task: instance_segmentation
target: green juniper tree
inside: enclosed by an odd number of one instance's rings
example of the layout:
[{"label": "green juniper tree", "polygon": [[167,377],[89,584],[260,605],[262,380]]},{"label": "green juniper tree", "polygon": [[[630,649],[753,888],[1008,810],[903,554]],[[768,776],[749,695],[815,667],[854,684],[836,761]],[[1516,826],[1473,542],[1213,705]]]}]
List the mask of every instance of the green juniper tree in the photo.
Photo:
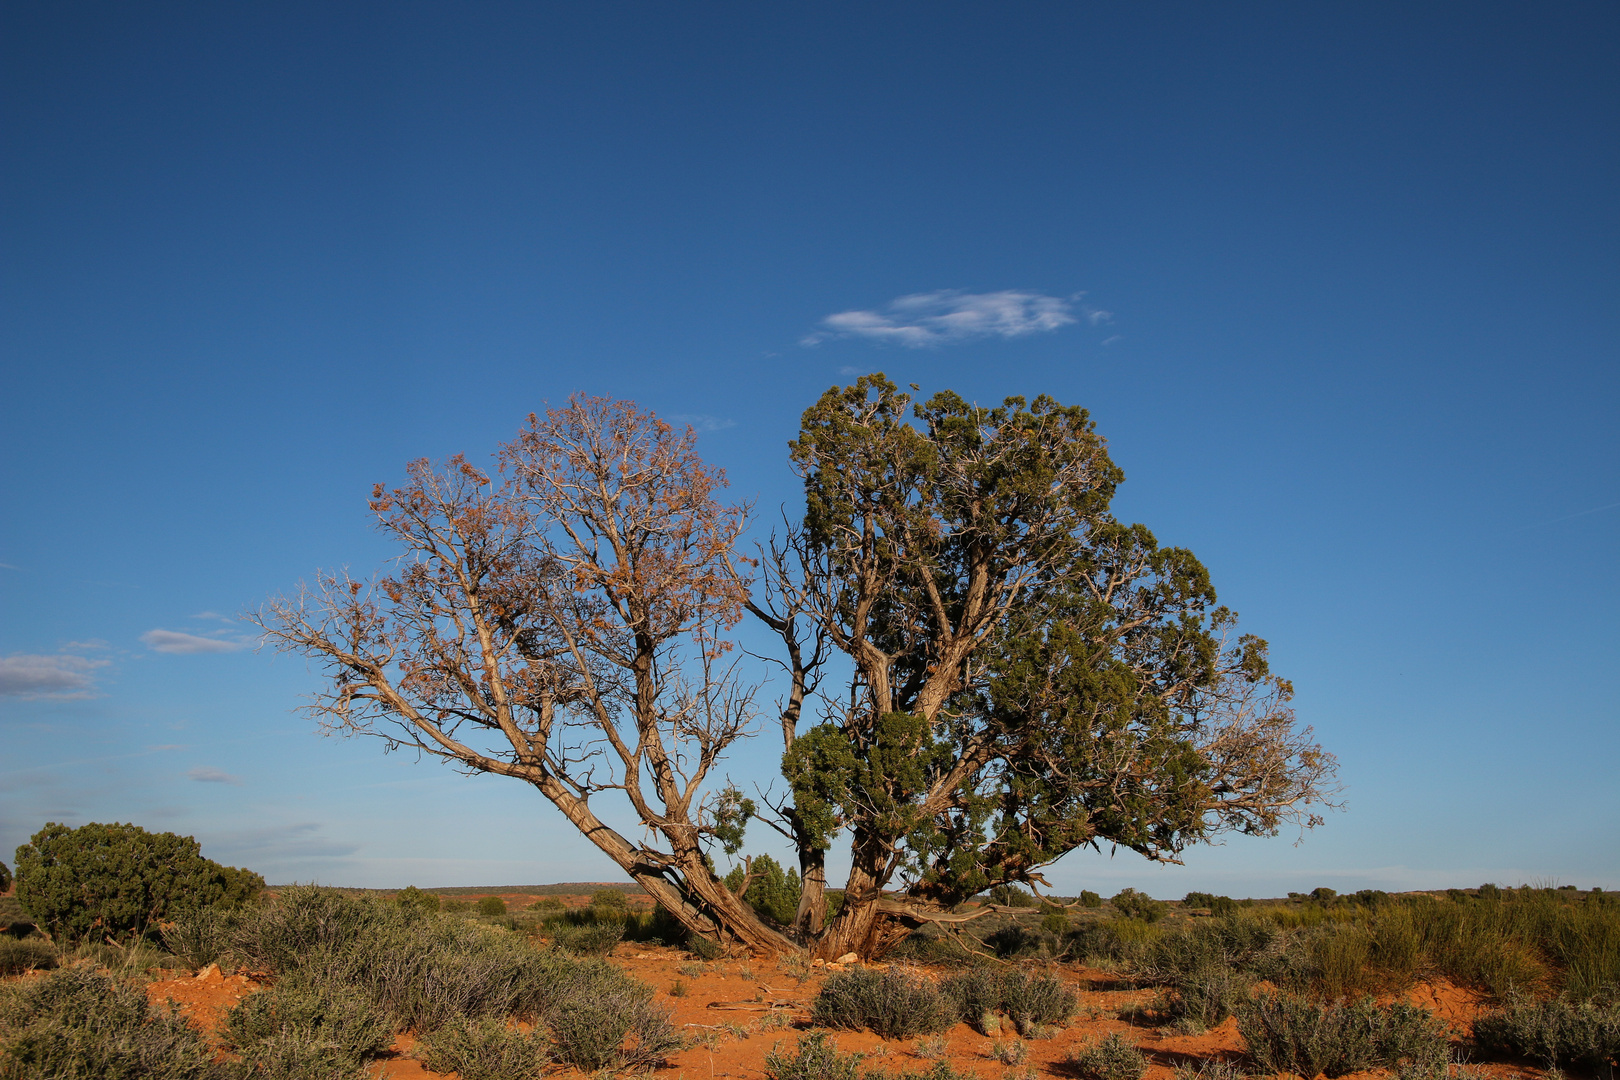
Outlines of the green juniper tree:
[{"label": "green juniper tree", "polygon": [[204,906],[236,907],[253,901],[265,887],[263,877],[249,870],[226,866],[202,857],[196,839],[171,833],[149,833],[136,825],[90,823],[76,828],[50,822],[17,850],[17,894],[23,905],[49,932],[68,941],[137,939],[159,923]]},{"label": "green juniper tree", "polygon": [[[1270,672],[1263,640],[1233,634],[1235,615],[1217,604],[1208,573],[1189,550],[1161,547],[1146,527],[1118,522],[1108,508],[1122,475],[1085,410],[1041,397],[984,409],[946,391],[918,404],[879,374],[827,392],[806,413],[790,454],[806,488],[804,524],[772,544],[755,613],[782,636],[793,683],[783,711],[784,775],[791,795],[772,805],[774,823],[798,848],[804,885],[797,923],[820,955],[878,955],[921,923],[952,920],[951,907],[996,884],[1044,884],[1039,869],[1080,846],[1118,845],[1163,862],[1224,830],[1273,835],[1284,823],[1317,824],[1307,807],[1329,797],[1334,760],[1294,724],[1289,683]],[[825,850],[846,835],[853,860],[842,909],[832,925],[820,926]],[[802,714],[830,649],[847,657],[852,677],[834,694],[822,695],[824,720],[800,731]]]}]

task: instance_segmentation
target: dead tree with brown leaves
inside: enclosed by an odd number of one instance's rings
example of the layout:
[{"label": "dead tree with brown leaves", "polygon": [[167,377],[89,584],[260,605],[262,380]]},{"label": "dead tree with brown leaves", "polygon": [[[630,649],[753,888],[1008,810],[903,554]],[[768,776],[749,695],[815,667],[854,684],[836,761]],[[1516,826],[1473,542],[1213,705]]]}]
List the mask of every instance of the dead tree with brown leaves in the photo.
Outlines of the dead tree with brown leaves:
[{"label": "dead tree with brown leaves", "polygon": [[[691,931],[761,952],[796,947],[724,886],[703,853],[712,844],[735,852],[747,804],[734,789],[711,783],[725,750],[753,728],[755,688],[740,679],[728,634],[743,614],[749,585],[734,572],[731,555],[746,522],[745,506],[722,504],[723,474],[698,459],[691,430],[682,433],[624,401],[577,397],[566,407],[532,417],[516,439],[502,447],[493,476],[458,456],[440,468],[418,460],[401,488],[376,487],[370,504],[381,529],[403,549],[396,572],[368,584],[327,573],[295,596],[272,601],[256,620],[272,644],[323,662],[330,684],[310,708],[328,731],[374,735],[478,772],[509,776],[532,784],[581,832]],[[602,821],[597,808],[602,798],[623,799],[652,839],[634,842]]]}]

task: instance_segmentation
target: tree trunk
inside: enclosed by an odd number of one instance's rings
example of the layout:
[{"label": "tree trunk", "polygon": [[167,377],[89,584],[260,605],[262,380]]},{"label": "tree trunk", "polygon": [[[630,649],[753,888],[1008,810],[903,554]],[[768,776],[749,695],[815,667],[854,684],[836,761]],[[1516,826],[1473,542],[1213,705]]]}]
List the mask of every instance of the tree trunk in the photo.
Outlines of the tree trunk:
[{"label": "tree trunk", "polygon": [[799,851],[801,883],[801,895],[794,922],[795,929],[811,938],[824,930],[826,909],[825,851],[806,845],[801,845]]},{"label": "tree trunk", "polygon": [[[643,852],[598,818],[585,802],[550,776],[533,782],[543,795],[563,812],[570,822],[646,890],[653,900],[672,914],[689,932],[713,938],[728,934],[754,954],[769,955],[800,951],[794,943],[762,923],[750,907],[733,894],[704,863],[701,850],[692,844],[677,844],[674,859],[667,864],[647,858]],[[671,873],[680,875],[677,881],[670,880]]]}]

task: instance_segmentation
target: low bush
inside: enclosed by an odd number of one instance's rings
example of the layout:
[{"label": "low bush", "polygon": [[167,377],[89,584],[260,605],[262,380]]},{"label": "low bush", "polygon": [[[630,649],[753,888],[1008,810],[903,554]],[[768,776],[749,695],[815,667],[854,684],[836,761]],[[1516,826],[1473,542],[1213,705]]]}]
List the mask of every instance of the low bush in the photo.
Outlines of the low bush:
[{"label": "low bush", "polygon": [[334,1052],[329,1044],[317,1034],[305,1030],[292,1029],[273,1034],[250,1046],[231,1075],[233,1080],[368,1080],[368,1072],[364,1065],[349,1060]]},{"label": "low bush", "polygon": [[1374,1067],[1407,1068],[1419,1071],[1443,1070],[1447,1060],[1446,1028],[1429,1011],[1402,1003],[1379,1008],[1368,999],[1352,1004],[1318,1004],[1288,995],[1272,994],[1245,1001],[1237,1011],[1239,1028],[1253,1060],[1264,1069],[1313,1077],[1319,1074],[1332,1078]]},{"label": "low bush", "polygon": [[811,1019],[815,1025],[854,1030],[869,1029],[885,1039],[906,1038],[943,1031],[957,1021],[958,1009],[928,981],[891,968],[880,972],[865,968],[856,968],[850,971],[834,973],[826,979],[811,1008]]},{"label": "low bush", "polygon": [[1153,923],[1162,918],[1168,909],[1166,904],[1132,888],[1127,888],[1110,898],[1110,902],[1121,915],[1148,923]]},{"label": "low bush", "polygon": [[1011,884],[1000,884],[989,890],[988,897],[991,903],[1002,906],[1032,908],[1038,906],[1038,901],[1032,894]]},{"label": "low bush", "polygon": [[161,927],[161,940],[166,949],[193,970],[201,969],[211,963],[218,963],[227,957],[233,933],[241,919],[237,912],[204,907]]},{"label": "low bush", "polygon": [[1535,1060],[1550,1068],[1557,1066],[1572,1066],[1593,1070],[1620,1063],[1620,1003],[1601,1004],[1590,1001],[1574,1001],[1564,997],[1546,1001],[1511,1000],[1505,1009],[1475,1020],[1472,1031],[1478,1044],[1498,1053]]},{"label": "low bush", "polygon": [[1140,1080],[1147,1070],[1148,1062],[1144,1055],[1115,1032],[1099,1042],[1083,1049],[1071,1051],[1066,1062],[1074,1072],[1085,1080]]},{"label": "low bush", "polygon": [[589,904],[593,907],[605,909],[610,908],[624,909],[628,907],[625,894],[622,890],[610,888],[597,890],[593,895]]},{"label": "low bush", "polygon": [[2,861],[0,861],[0,894],[10,890],[13,879],[13,875],[9,867]]},{"label": "low bush", "polygon": [[479,915],[495,917],[505,915],[507,911],[507,906],[504,900],[498,896],[484,896],[478,902],[475,909]]},{"label": "low bush", "polygon": [[225,1016],[224,1041],[248,1059],[254,1058],[257,1044],[271,1042],[320,1048],[334,1068],[352,1068],[392,1046],[392,1026],[388,1017],[366,994],[351,988],[302,975],[279,981],[273,986],[245,998]]},{"label": "low bush", "polygon": [[540,912],[544,913],[555,912],[559,913],[566,910],[566,905],[560,898],[548,896],[540,898],[528,906],[526,910],[533,912]]},{"label": "low bush", "polygon": [[1090,890],[1082,890],[1078,897],[1078,901],[1082,907],[1090,909],[1100,908],[1102,905],[1102,897],[1097,893]]},{"label": "low bush", "polygon": [[903,962],[907,961],[923,965],[955,967],[983,965],[990,962],[987,956],[972,947],[954,934],[934,933],[914,933],[901,941],[889,955],[890,959]]},{"label": "low bush", "polygon": [[50,822],[17,851],[17,897],[27,909],[58,941],[73,942],[94,935],[97,940],[138,938],[175,915],[209,905],[239,906],[255,898],[265,885],[257,874],[204,859],[195,839],[170,833],[151,833],[131,824],[88,824],[76,829]]},{"label": "low bush", "polygon": [[40,938],[16,939],[8,936],[0,937],[0,976],[18,975],[29,971],[49,969],[56,965],[59,951],[49,942]]},{"label": "low bush", "polygon": [[438,912],[441,907],[441,900],[438,895],[421,890],[412,884],[396,893],[393,899],[398,906],[416,909],[429,912]]},{"label": "low bush", "polygon": [[438,1073],[456,1072],[463,1080],[515,1080],[537,1076],[548,1060],[547,1043],[543,1033],[538,1030],[526,1033],[513,1029],[504,1020],[495,1018],[473,1019],[463,1017],[454,1019],[420,1039],[415,1055],[431,1070]]},{"label": "low bush", "polygon": [[116,980],[87,964],[78,964],[0,988],[0,1075],[9,1080],[102,1080],[113,1076],[148,1080],[225,1080],[226,1067],[215,1063],[212,1049],[176,1012],[151,1007],[143,987]]},{"label": "low bush", "polygon": [[1005,1015],[1026,1038],[1033,1029],[1064,1023],[1074,1015],[1078,1004],[1075,994],[1052,977],[1033,977],[1023,971],[1010,971],[999,974],[982,971],[971,971],[952,976],[940,985],[939,991],[951,1005],[956,1018],[975,1027],[981,1034],[992,1035],[991,1026],[1000,1027],[999,1023],[991,1023],[998,1014]]},{"label": "low bush", "polygon": [[771,1080],[858,1080],[862,1054],[841,1054],[826,1032],[811,1032],[799,1039],[790,1057],[779,1051],[780,1044],[767,1053],[764,1064],[765,1075]]},{"label": "low bush", "polygon": [[553,941],[558,947],[578,955],[595,956],[608,954],[624,937],[625,929],[624,923],[603,922],[576,926],[562,924],[552,928]]},{"label": "low bush", "polygon": [[652,988],[601,962],[579,964],[565,976],[554,997],[542,1013],[552,1041],[552,1056],[587,1073],[609,1067],[632,1070],[652,1068],[684,1044],[670,1023],[668,1012],[652,1004]]}]

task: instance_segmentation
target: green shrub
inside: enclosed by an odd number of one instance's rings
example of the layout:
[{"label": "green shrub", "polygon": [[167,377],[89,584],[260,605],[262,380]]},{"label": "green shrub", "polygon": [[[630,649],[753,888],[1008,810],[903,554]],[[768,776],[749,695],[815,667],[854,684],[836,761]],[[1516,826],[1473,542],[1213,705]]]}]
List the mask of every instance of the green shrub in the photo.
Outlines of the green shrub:
[{"label": "green shrub", "polygon": [[353,1067],[391,1047],[393,1039],[389,1017],[375,1005],[368,995],[355,989],[305,975],[279,980],[275,985],[245,998],[225,1016],[224,1040],[245,1057],[253,1058],[255,1045],[280,1036],[290,1037],[288,1043],[324,1047],[334,1066]]},{"label": "green shrub", "polygon": [[215,1063],[213,1051],[196,1031],[175,1013],[150,1006],[143,987],[115,980],[88,964],[78,964],[0,988],[0,1075],[9,1080],[102,1080],[113,1076],[144,1080],[224,1080],[226,1068]]},{"label": "green shrub", "polygon": [[566,905],[560,898],[548,896],[540,898],[525,909],[532,912],[562,912],[566,910]]},{"label": "green shrub", "polygon": [[1041,922],[1042,930],[1051,934],[1061,936],[1069,931],[1070,923],[1068,915],[1063,911],[1052,910],[1043,915]]},{"label": "green shrub", "polygon": [[317,1035],[303,1030],[290,1030],[274,1034],[250,1046],[237,1069],[231,1075],[233,1080],[368,1080],[369,1074],[364,1065],[351,1062],[334,1053],[331,1047]]},{"label": "green shrub", "polygon": [[500,896],[484,896],[477,902],[476,910],[479,915],[495,917],[505,915],[507,911],[507,905]]},{"label": "green shrub", "polygon": [[13,876],[9,867],[2,861],[0,861],[0,894],[8,891],[11,887]]},{"label": "green shrub", "polygon": [[1443,1070],[1447,1060],[1446,1028],[1429,1011],[1402,1003],[1379,1008],[1369,998],[1353,1004],[1317,1004],[1287,995],[1264,995],[1244,1002],[1237,1011],[1239,1026],[1251,1057],[1264,1069],[1311,1077],[1322,1074],[1332,1078],[1375,1067],[1394,1068],[1406,1067],[1419,1071]]},{"label": "green shrub", "polygon": [[593,893],[590,903],[592,907],[603,909],[627,909],[627,902],[625,894],[621,889],[605,888]]},{"label": "green shrub", "polygon": [[214,908],[204,908],[184,914],[174,921],[161,926],[161,939],[165,947],[194,971],[226,959],[233,933],[240,921],[239,912]]},{"label": "green shrub", "polygon": [[1111,898],[1110,902],[1119,913],[1128,918],[1135,918],[1147,923],[1157,922],[1167,912],[1167,905],[1133,888],[1126,888]]},{"label": "green shrub", "polygon": [[604,963],[580,964],[570,972],[542,1014],[550,1033],[553,1057],[586,1073],[609,1067],[631,1070],[652,1068],[683,1045],[680,1037],[669,1022],[668,1012],[652,1004],[653,989]]},{"label": "green shrub", "polygon": [[1038,905],[1037,899],[1030,893],[1011,884],[1000,884],[989,890],[988,896],[991,903],[1002,906],[1015,907],[1027,907],[1032,908]]},{"label": "green shrub", "polygon": [[685,949],[700,960],[712,961],[720,958],[726,954],[722,946],[709,938],[694,934],[689,935],[685,943]]},{"label": "green shrub", "polygon": [[256,897],[265,884],[258,875],[203,859],[196,840],[170,833],[153,834],[131,824],[88,824],[77,829],[51,822],[17,850],[17,897],[32,915],[58,940],[77,941],[93,934],[97,939],[135,938],[178,914],[208,905],[238,906]]},{"label": "green shrub", "polygon": [[785,1056],[775,1047],[767,1053],[764,1064],[765,1075],[771,1080],[859,1080],[859,1067],[864,1056],[857,1054],[841,1055],[826,1032],[811,1032],[800,1038],[791,1057]]},{"label": "green shrub", "polygon": [[1478,1018],[1472,1027],[1475,1040],[1483,1046],[1499,1053],[1536,1060],[1547,1067],[1570,1066],[1595,1070],[1620,1062],[1620,1003],[1601,1004],[1560,998],[1539,1002],[1514,998],[1504,1010]]},{"label": "green shrub", "polygon": [[[781,925],[790,925],[795,918],[800,898],[802,886],[796,870],[783,868],[769,854],[751,857],[746,874],[744,866],[738,865],[726,875],[725,884],[734,893],[740,892],[747,881],[747,890],[742,898],[763,918]],[[748,873],[752,875],[752,881],[747,880]]]},{"label": "green shrub", "polygon": [[976,951],[955,934],[919,932],[904,938],[889,954],[890,958],[898,962],[909,962],[931,966],[973,966],[989,963],[988,959],[981,953]]},{"label": "green shrub", "polygon": [[1144,1055],[1115,1032],[1099,1042],[1083,1049],[1072,1051],[1066,1060],[1072,1070],[1085,1080],[1140,1080],[1147,1070],[1148,1062]]},{"label": "green shrub", "polygon": [[394,901],[398,906],[416,909],[429,912],[438,912],[441,907],[441,898],[437,895],[422,890],[411,884],[394,895]]},{"label": "green shrub", "polygon": [[573,963],[558,953],[537,950],[517,936],[476,922],[404,908],[373,897],[351,898],[329,889],[298,886],[283,890],[276,903],[245,911],[230,935],[229,955],[252,968],[290,975],[301,972],[315,973],[363,991],[400,1026],[426,1031],[454,1016],[535,1016],[551,995],[559,972]]},{"label": "green shrub", "polygon": [[623,939],[625,928],[623,923],[604,922],[578,926],[560,925],[553,929],[553,939],[557,947],[579,955],[606,955]]},{"label": "green shrub", "polygon": [[1240,905],[1230,897],[1200,892],[1189,892],[1182,902],[1184,906],[1209,910],[1211,914],[1217,917],[1231,916],[1237,913]]},{"label": "green shrub", "polygon": [[1033,1029],[1064,1023],[1074,1015],[1078,1004],[1075,994],[1052,977],[1033,977],[1022,971],[1013,970],[998,974],[985,971],[964,972],[950,977],[940,984],[939,991],[951,1005],[954,1017],[972,1026],[982,1034],[993,1035],[994,1018],[999,1014],[1005,1015],[1019,1031],[1027,1036]]},{"label": "green shrub", "polygon": [[826,979],[811,1008],[811,1021],[819,1026],[859,1030],[868,1028],[885,1039],[906,1038],[943,1031],[955,1022],[957,1010],[931,983],[891,968],[880,972],[865,968],[856,968],[849,971],[834,973]]},{"label": "green shrub", "polygon": [[18,975],[33,970],[42,970],[54,967],[58,959],[58,950],[49,942],[41,938],[18,939],[0,936],[0,976]]},{"label": "green shrub", "polygon": [[464,1080],[514,1080],[538,1076],[548,1059],[546,1038],[541,1030],[525,1033],[511,1028],[505,1020],[496,1018],[473,1019],[458,1017],[420,1038],[416,1055],[431,1070],[437,1073],[455,1072]]}]

